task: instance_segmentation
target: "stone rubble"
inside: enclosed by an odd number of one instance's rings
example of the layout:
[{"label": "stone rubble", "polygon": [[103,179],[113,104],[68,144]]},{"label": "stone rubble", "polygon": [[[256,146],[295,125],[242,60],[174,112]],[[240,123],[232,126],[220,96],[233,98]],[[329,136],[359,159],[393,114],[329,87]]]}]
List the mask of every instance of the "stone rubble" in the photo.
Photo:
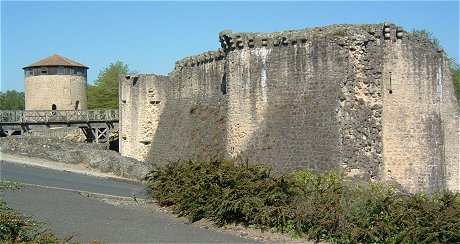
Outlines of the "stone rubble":
[{"label": "stone rubble", "polygon": [[51,138],[24,136],[26,137],[15,137],[4,137],[0,138],[0,151],[5,153],[16,154],[72,164],[81,164],[105,173],[109,172],[122,177],[138,180],[143,180],[144,176],[149,172],[150,167],[145,163],[132,158],[122,156],[118,153],[114,151],[108,150],[108,146],[104,144],[88,143],[75,142],[70,140]]}]

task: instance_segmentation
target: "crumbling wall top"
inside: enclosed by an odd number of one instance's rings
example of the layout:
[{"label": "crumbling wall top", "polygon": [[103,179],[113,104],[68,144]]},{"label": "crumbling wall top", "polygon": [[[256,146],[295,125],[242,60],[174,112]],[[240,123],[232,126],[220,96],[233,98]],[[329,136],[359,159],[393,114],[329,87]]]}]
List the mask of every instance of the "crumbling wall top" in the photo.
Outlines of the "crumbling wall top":
[{"label": "crumbling wall top", "polygon": [[185,67],[192,67],[224,59],[227,53],[231,51],[246,48],[258,48],[262,47],[271,48],[279,48],[293,46],[301,46],[313,40],[321,40],[336,43],[343,47],[347,46],[351,46],[371,40],[391,41],[406,40],[417,42],[421,48],[431,48],[440,52],[444,51],[423,31],[419,32],[415,31],[411,32],[407,32],[403,28],[392,23],[385,22],[378,24],[364,24],[360,25],[354,24],[340,24],[318,27],[267,33],[259,32],[234,32],[231,30],[225,30],[219,33],[219,41],[222,47],[215,51],[210,51],[184,58],[176,62],[175,70],[179,70]]},{"label": "crumbling wall top", "polygon": [[307,28],[299,30],[291,30],[267,33],[249,32],[233,32],[230,30],[226,30],[219,33],[219,38],[222,48],[227,51],[247,47],[259,47],[263,46],[272,47],[280,47],[305,43],[309,41],[309,40],[323,38],[327,40],[340,40],[346,38],[353,37],[357,38],[364,35],[370,35],[380,39],[383,35],[384,26],[387,28],[396,28],[396,26],[392,24],[378,24],[358,25],[342,24],[340,25],[333,25],[322,27]]}]

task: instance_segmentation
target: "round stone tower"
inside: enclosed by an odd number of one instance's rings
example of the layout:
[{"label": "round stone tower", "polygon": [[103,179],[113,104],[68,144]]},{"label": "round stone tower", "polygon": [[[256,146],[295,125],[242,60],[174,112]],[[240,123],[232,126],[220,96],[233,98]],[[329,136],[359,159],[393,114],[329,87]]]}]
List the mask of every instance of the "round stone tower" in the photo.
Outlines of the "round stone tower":
[{"label": "round stone tower", "polygon": [[56,54],[34,63],[23,68],[25,73],[25,110],[87,110],[87,105],[86,89],[87,83],[87,67],[79,63]]}]

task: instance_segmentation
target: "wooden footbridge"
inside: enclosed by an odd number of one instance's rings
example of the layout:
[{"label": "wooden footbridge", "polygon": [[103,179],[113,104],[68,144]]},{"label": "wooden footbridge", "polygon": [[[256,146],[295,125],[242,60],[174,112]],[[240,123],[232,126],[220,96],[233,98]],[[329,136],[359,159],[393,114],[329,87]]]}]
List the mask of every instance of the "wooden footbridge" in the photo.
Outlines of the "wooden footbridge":
[{"label": "wooden footbridge", "polygon": [[36,129],[44,128],[69,127],[77,127],[82,130],[86,137],[87,141],[104,143],[108,142],[111,132],[118,126],[119,116],[118,110],[0,110],[0,136],[24,135]]}]

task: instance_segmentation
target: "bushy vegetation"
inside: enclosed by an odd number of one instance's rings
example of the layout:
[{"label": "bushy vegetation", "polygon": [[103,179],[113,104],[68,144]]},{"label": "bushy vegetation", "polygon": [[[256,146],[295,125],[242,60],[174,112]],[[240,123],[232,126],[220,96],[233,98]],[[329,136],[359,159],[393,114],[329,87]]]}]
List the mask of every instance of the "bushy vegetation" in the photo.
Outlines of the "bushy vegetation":
[{"label": "bushy vegetation", "polygon": [[230,162],[190,162],[177,162],[156,168],[146,177],[153,196],[163,206],[171,206],[180,216],[187,216],[192,222],[206,217],[221,225],[232,223],[257,226],[263,229],[268,228],[315,240],[324,240],[342,243],[383,243],[430,243],[434,242],[449,243],[458,243],[460,239],[460,200],[458,194],[445,192],[429,196],[422,194],[411,195],[400,193],[396,189],[381,184],[352,182],[335,172],[315,173],[307,169],[280,176],[272,175],[269,168],[262,166],[241,165]]},{"label": "bushy vegetation", "polygon": [[24,92],[19,92],[15,90],[9,90],[5,92],[0,92],[0,110],[23,110],[25,106],[24,99]]},{"label": "bushy vegetation", "polygon": [[454,62],[452,62],[451,65],[452,78],[454,83],[454,86],[457,97],[457,99],[460,105],[460,65]]},{"label": "bushy vegetation", "polygon": [[99,73],[98,77],[93,85],[89,85],[87,90],[88,102],[88,109],[114,109],[118,108],[118,90],[119,88],[118,83],[119,76],[122,75],[128,74],[129,70],[128,66],[120,61],[118,61],[109,65]]},{"label": "bushy vegetation", "polygon": [[[28,217],[26,217],[16,211],[9,208],[4,201],[0,197],[0,243],[60,243],[65,241],[59,240],[56,236],[45,228],[44,224],[35,221]],[[12,184],[10,183],[0,182],[0,191],[9,190],[14,190],[18,188],[18,185]]]}]

